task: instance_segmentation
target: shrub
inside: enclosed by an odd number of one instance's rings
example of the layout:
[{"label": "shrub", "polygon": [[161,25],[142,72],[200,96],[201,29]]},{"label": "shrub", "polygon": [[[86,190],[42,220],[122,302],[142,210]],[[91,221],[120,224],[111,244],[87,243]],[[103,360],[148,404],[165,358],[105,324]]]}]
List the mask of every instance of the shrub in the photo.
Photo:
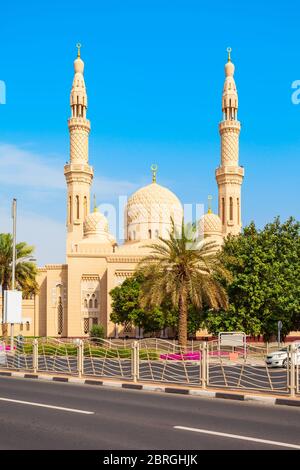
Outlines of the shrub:
[{"label": "shrub", "polygon": [[104,328],[103,325],[98,324],[94,324],[96,325],[93,325],[89,333],[91,339],[92,338],[103,339],[105,336]]}]

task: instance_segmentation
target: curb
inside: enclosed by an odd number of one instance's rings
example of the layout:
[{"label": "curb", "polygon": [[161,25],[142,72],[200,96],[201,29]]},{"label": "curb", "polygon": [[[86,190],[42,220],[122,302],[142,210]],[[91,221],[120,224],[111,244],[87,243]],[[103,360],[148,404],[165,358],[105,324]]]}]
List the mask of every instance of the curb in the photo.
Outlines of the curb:
[{"label": "curb", "polygon": [[109,388],[114,388],[134,390],[140,390],[158,392],[172,394],[187,395],[205,398],[227,399],[236,401],[255,402],[259,402],[263,404],[293,406],[300,407],[300,399],[288,398],[284,397],[280,398],[260,395],[248,395],[219,391],[214,392],[209,390],[197,389],[180,388],[169,386],[163,386],[155,384],[138,384],[129,382],[125,383],[113,381],[106,381],[94,379],[89,379],[73,377],[57,376],[52,376],[44,374],[37,374],[13,372],[0,371],[0,377],[14,377],[38,380],[43,380],[64,383],[69,383]]}]

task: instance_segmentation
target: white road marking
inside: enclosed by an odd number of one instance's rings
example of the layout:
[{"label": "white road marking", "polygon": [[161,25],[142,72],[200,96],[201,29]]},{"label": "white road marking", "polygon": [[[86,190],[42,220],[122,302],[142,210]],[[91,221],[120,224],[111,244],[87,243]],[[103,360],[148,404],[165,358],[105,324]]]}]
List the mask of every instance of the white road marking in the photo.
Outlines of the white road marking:
[{"label": "white road marking", "polygon": [[204,429],[193,428],[181,426],[174,426],[174,429],[178,429],[183,430],[195,432],[199,433],[212,435],[242,440],[256,442],[270,445],[291,448],[296,449],[300,449],[300,445],[293,444],[280,442],[276,441],[262,439],[246,436],[242,436],[238,435],[219,432],[206,430]]},{"label": "white road marking", "polygon": [[44,404],[40,403],[18,400],[6,398],[1,398],[0,396],[0,401],[10,402],[15,403],[28,405],[46,408],[55,409],[57,410],[70,412],[91,415],[89,414],[94,414],[94,412],[81,410],[77,409],[68,408],[51,405]]}]

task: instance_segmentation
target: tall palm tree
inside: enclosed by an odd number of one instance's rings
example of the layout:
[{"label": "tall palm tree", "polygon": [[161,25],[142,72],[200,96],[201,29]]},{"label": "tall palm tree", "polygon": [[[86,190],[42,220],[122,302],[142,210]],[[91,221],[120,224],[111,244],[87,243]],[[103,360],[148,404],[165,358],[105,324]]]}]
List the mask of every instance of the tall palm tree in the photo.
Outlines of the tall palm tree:
[{"label": "tall palm tree", "polygon": [[151,249],[149,254],[140,261],[137,270],[145,279],[141,287],[140,301],[142,307],[160,305],[166,297],[170,298],[174,307],[178,307],[179,315],[178,335],[180,347],[186,348],[187,342],[187,326],[188,306],[189,302],[200,310],[206,305],[214,309],[226,308],[228,303],[226,291],[217,278],[229,279],[230,275],[223,266],[215,243],[197,239],[195,228],[184,225],[184,219],[179,232],[175,227],[173,219],[169,240],[159,237],[159,242],[146,246]]},{"label": "tall palm tree", "polygon": [[[38,291],[38,285],[36,281],[37,269],[36,264],[29,259],[33,257],[34,247],[28,245],[24,242],[16,243],[16,250],[15,287],[18,289],[23,291],[23,297],[29,297]],[[13,249],[13,239],[11,234],[7,233],[0,233],[0,283],[2,287],[2,292],[11,288],[12,282],[12,271]],[[2,318],[4,321],[4,303],[2,300]],[[3,335],[5,335],[7,331],[7,326],[3,324]]]}]

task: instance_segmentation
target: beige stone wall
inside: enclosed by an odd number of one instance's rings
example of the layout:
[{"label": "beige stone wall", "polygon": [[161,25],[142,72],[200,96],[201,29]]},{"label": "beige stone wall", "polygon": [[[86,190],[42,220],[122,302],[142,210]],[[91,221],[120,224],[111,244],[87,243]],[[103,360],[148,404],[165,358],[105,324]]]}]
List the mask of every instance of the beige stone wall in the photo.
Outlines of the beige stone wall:
[{"label": "beige stone wall", "polygon": [[[36,318],[35,299],[24,299],[22,302],[22,316],[23,322],[21,325],[15,324],[14,327],[14,335],[22,334],[24,336],[34,336],[34,322]],[[2,312],[2,297],[0,294],[0,312]],[[4,334],[3,333],[2,323],[0,326],[0,335]],[[10,336],[10,325],[8,329],[8,333]]]},{"label": "beige stone wall", "polygon": [[88,335],[84,330],[84,318],[87,318],[84,309],[82,294],[82,279],[89,279],[94,280],[99,279],[100,288],[99,309],[99,317],[100,323],[106,325],[107,300],[106,295],[107,290],[106,259],[105,257],[88,255],[74,255],[68,255],[68,284],[69,288],[67,297],[68,301],[68,313],[67,336],[72,337],[83,337]]}]

